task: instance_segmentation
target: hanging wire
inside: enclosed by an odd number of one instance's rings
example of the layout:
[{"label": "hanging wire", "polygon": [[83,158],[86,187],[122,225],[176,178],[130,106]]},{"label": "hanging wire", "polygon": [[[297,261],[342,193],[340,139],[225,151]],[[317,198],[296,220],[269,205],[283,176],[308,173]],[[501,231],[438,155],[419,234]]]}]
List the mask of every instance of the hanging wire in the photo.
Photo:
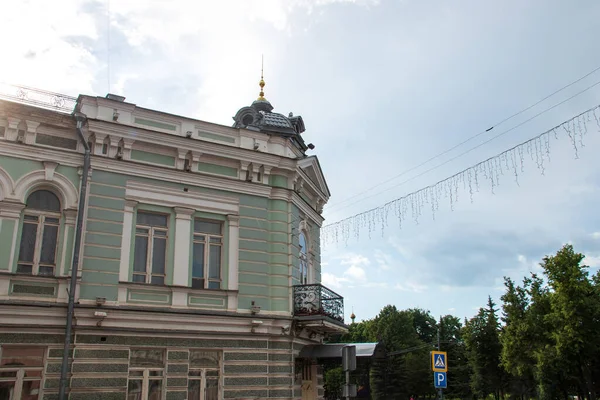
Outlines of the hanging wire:
[{"label": "hanging wire", "polygon": [[[362,195],[370,192],[374,189],[394,180],[408,173],[421,167],[463,145],[480,136],[489,132],[508,121],[520,115],[536,106],[555,95],[577,83],[600,70],[599,66],[583,76],[553,92],[545,97],[525,108],[493,124],[487,129],[469,137],[469,138],[442,152],[435,155],[419,164],[400,173],[363,191],[349,197],[336,203],[326,205],[326,209],[345,203]],[[591,88],[589,87],[566,100],[569,100]],[[592,87],[596,85],[595,83]]]},{"label": "hanging wire", "polygon": [[[461,171],[436,183],[391,201],[381,206],[370,209],[325,226],[321,230],[321,238],[324,245],[343,241],[346,245],[350,237],[349,232],[354,232],[354,238],[358,240],[363,229],[368,228],[369,238],[375,229],[380,228],[383,236],[388,223],[388,211],[393,209],[401,229],[410,208],[411,216],[417,224],[426,203],[431,205],[432,216],[435,220],[435,213],[439,208],[439,200],[442,195],[449,199],[450,206],[452,210],[458,198],[457,194],[460,188],[466,191],[468,186],[472,202],[473,192],[478,192],[481,184],[481,175],[490,182],[492,194],[499,184],[501,176],[506,172],[512,174],[517,184],[519,173],[524,173],[524,163],[527,156],[535,163],[538,169],[543,174],[545,170],[545,163],[549,162],[550,150],[550,139],[558,140],[561,134],[569,139],[576,157],[579,158],[579,151],[583,144],[583,138],[587,133],[589,128],[588,124],[595,122],[596,128],[600,133],[600,104],[583,112],[530,139]],[[466,179],[466,183],[461,186],[461,179]],[[433,168],[443,165],[453,160],[449,160]]]}]

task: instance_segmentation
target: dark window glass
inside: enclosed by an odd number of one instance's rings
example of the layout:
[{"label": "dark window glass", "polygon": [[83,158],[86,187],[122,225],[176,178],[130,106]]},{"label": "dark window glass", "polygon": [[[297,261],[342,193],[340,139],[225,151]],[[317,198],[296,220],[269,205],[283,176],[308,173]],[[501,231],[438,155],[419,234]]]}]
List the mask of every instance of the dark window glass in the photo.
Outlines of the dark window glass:
[{"label": "dark window glass", "polygon": [[136,236],[135,240],[134,257],[134,272],[146,272],[147,258],[148,242],[148,238],[143,236]]},{"label": "dark window glass", "polygon": [[166,227],[167,225],[167,216],[162,214],[158,214],[142,212],[137,212],[137,225],[159,226]]},{"label": "dark window glass", "polygon": [[194,231],[196,232],[212,234],[221,235],[222,231],[222,224],[217,222],[213,222],[201,220],[194,220]]},{"label": "dark window glass", "polygon": [[19,261],[24,262],[33,262],[37,232],[38,225],[37,224],[24,223],[23,225],[20,246],[19,257]]},{"label": "dark window glass", "polygon": [[40,263],[53,265],[55,262],[56,249],[57,245],[58,231],[58,226],[45,224],[43,232],[42,245],[41,253],[40,258]]},{"label": "dark window glass", "polygon": [[26,204],[27,208],[39,210],[49,211],[60,212],[60,202],[57,196],[53,193],[47,190],[38,190],[29,195]]}]

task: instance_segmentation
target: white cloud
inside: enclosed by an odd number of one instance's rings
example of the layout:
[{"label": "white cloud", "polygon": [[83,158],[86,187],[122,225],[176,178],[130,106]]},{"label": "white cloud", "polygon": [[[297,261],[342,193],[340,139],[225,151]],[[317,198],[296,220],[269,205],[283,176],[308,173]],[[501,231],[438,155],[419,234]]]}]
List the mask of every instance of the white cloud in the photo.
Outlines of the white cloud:
[{"label": "white cloud", "polygon": [[401,283],[397,283],[394,287],[394,289],[402,291],[417,293],[421,293],[425,291],[427,288],[427,286],[419,284],[415,282],[406,281],[408,282]]},{"label": "white cloud", "polygon": [[76,0],[62,0],[59,7],[55,2],[41,1],[14,1],[3,6],[3,11],[0,15],[0,36],[2,40],[3,61],[0,65],[0,78],[7,83],[20,84],[75,95],[82,92],[91,92],[93,82],[98,71],[97,60],[91,50],[69,39],[75,36],[95,40],[98,36],[93,19],[90,15],[82,12],[80,8],[80,2]]},{"label": "white cloud", "polygon": [[376,249],[374,253],[374,257],[376,262],[380,270],[387,271],[393,268],[392,267],[391,265],[393,262],[393,260],[391,255],[379,249]]},{"label": "white cloud", "polygon": [[347,276],[354,281],[359,282],[366,282],[366,273],[364,269],[356,265],[351,265],[344,273],[345,276]]},{"label": "white cloud", "polygon": [[362,255],[349,253],[350,254],[346,254],[341,257],[341,262],[339,262],[343,265],[368,265],[370,264],[370,260],[366,257]]},{"label": "white cloud", "polygon": [[591,234],[592,238],[596,239],[600,239],[600,232],[594,232]]},{"label": "white cloud", "polygon": [[328,287],[332,288],[337,289],[341,288],[343,283],[347,281],[344,278],[338,277],[333,274],[327,272],[323,272],[325,273],[322,273],[321,280],[322,284]]},{"label": "white cloud", "polygon": [[588,266],[594,268],[600,267],[600,256],[594,256],[587,254],[589,255],[585,255],[585,257],[583,261],[584,264]]}]

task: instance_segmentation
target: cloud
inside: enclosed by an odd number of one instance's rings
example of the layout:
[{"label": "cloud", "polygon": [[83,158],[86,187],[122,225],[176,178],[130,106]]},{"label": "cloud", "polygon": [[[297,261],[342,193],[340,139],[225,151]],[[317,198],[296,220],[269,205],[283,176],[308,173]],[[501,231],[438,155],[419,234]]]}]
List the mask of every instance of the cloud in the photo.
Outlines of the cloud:
[{"label": "cloud", "polygon": [[337,289],[341,288],[343,284],[346,280],[344,278],[338,277],[333,274],[327,272],[323,272],[321,278],[321,283],[327,287],[334,288],[332,289]]},{"label": "cloud", "polygon": [[394,287],[394,289],[402,291],[417,293],[421,293],[425,291],[427,288],[427,286],[423,285],[413,282],[406,282],[402,283],[397,283]]},{"label": "cloud", "polygon": [[600,266],[600,256],[594,256],[587,254],[589,255],[585,255],[585,257],[583,261],[584,264],[592,268],[599,268]]},{"label": "cloud", "polygon": [[351,265],[344,273],[345,276],[347,276],[354,281],[360,282],[361,281],[366,282],[366,273],[364,269],[356,265]]},{"label": "cloud", "polygon": [[59,7],[55,2],[39,1],[19,1],[3,6],[3,11],[0,15],[0,35],[3,39],[2,43],[3,53],[10,56],[10,61],[0,63],[0,78],[7,83],[20,84],[68,94],[75,94],[92,91],[92,84],[99,70],[95,52],[83,43],[87,40],[94,40],[99,37],[93,18],[82,10],[82,2],[75,0],[62,0]]},{"label": "cloud", "polygon": [[600,232],[593,232],[591,235],[592,238],[595,239],[600,239]]},{"label": "cloud", "polygon": [[383,271],[387,271],[392,269],[392,265],[390,265],[394,262],[391,255],[379,249],[376,249],[374,253],[374,258],[377,265],[379,269]]}]

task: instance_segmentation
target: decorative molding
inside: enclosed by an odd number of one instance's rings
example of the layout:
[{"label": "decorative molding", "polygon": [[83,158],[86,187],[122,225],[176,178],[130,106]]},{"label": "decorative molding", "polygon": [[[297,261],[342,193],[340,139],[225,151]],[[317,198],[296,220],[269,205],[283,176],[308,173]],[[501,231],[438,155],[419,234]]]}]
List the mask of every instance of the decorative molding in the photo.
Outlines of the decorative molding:
[{"label": "decorative molding", "polygon": [[77,217],[77,209],[67,209],[63,211],[63,213],[65,220],[65,224],[73,226],[75,225]]},{"label": "decorative molding", "polygon": [[0,200],[1,202],[4,198],[13,193],[14,187],[14,182],[11,176],[4,169],[0,167]]},{"label": "decorative molding", "polygon": [[[230,146],[220,143],[216,143],[200,140],[192,140],[178,135],[165,133],[146,129],[137,126],[133,129],[143,132],[143,134],[136,136],[136,140],[145,143],[170,147],[174,150],[180,148],[213,155],[219,157],[236,160],[240,160],[282,168],[291,169],[295,168],[296,160],[288,158],[289,164],[284,161],[285,157],[281,155],[277,155],[264,152],[256,152],[250,149]],[[90,129],[117,137],[131,137],[132,133],[132,127],[96,119],[89,119]]]},{"label": "decorative molding", "polygon": [[25,135],[25,143],[28,144],[34,144],[37,131],[38,126],[39,127],[40,123],[35,121],[25,120],[27,128]]},{"label": "decorative molding", "polygon": [[25,204],[27,195],[36,189],[45,187],[56,190],[61,197],[62,209],[68,209],[76,207],[78,199],[78,193],[76,188],[72,182],[63,175],[55,172],[52,175],[52,182],[45,178],[47,175],[46,170],[38,170],[29,173],[20,178],[16,183],[14,187],[12,198]]},{"label": "decorative molding", "polygon": [[[138,163],[129,163],[124,165],[122,161],[113,160],[101,155],[101,144],[100,151],[97,156],[92,158],[92,169],[121,174],[126,170],[129,174],[144,178],[155,179],[213,189],[234,192],[238,194],[247,194],[262,197],[269,197],[271,188],[267,186],[253,184],[236,179],[200,173],[188,173],[184,174],[180,171],[170,168]],[[77,153],[60,151],[52,149],[39,149],[35,147],[25,147],[12,143],[4,142],[0,149],[0,156],[7,156],[43,162],[50,158],[60,161],[61,165],[76,167],[81,166],[81,155]]]},{"label": "decorative molding", "polygon": [[239,199],[235,197],[220,196],[196,192],[182,192],[178,194],[174,193],[172,188],[133,181],[128,181],[126,188],[126,198],[129,200],[136,200],[144,203],[170,207],[175,207],[190,208],[196,210],[200,209],[209,212],[214,212],[220,214],[239,214]]},{"label": "decorative molding", "polygon": [[55,171],[59,164],[59,163],[51,161],[44,161],[43,163],[45,171],[45,179],[49,181],[53,181]]},{"label": "decorative molding", "polygon": [[133,212],[139,203],[138,201],[132,200],[125,200],[124,211],[127,212]]},{"label": "decorative molding", "polygon": [[69,114],[73,112],[77,102],[77,98],[72,97],[65,95],[34,88],[33,88],[2,83],[0,85],[0,98],[40,108],[49,109],[57,112]]},{"label": "decorative molding", "polygon": [[174,207],[174,210],[176,214],[176,219],[186,220],[190,220],[192,219],[192,215],[196,212],[196,210],[188,208],[180,207]]},{"label": "decorative molding", "polygon": [[19,220],[22,210],[26,207],[24,203],[9,201],[0,201],[0,218],[14,219]]}]

